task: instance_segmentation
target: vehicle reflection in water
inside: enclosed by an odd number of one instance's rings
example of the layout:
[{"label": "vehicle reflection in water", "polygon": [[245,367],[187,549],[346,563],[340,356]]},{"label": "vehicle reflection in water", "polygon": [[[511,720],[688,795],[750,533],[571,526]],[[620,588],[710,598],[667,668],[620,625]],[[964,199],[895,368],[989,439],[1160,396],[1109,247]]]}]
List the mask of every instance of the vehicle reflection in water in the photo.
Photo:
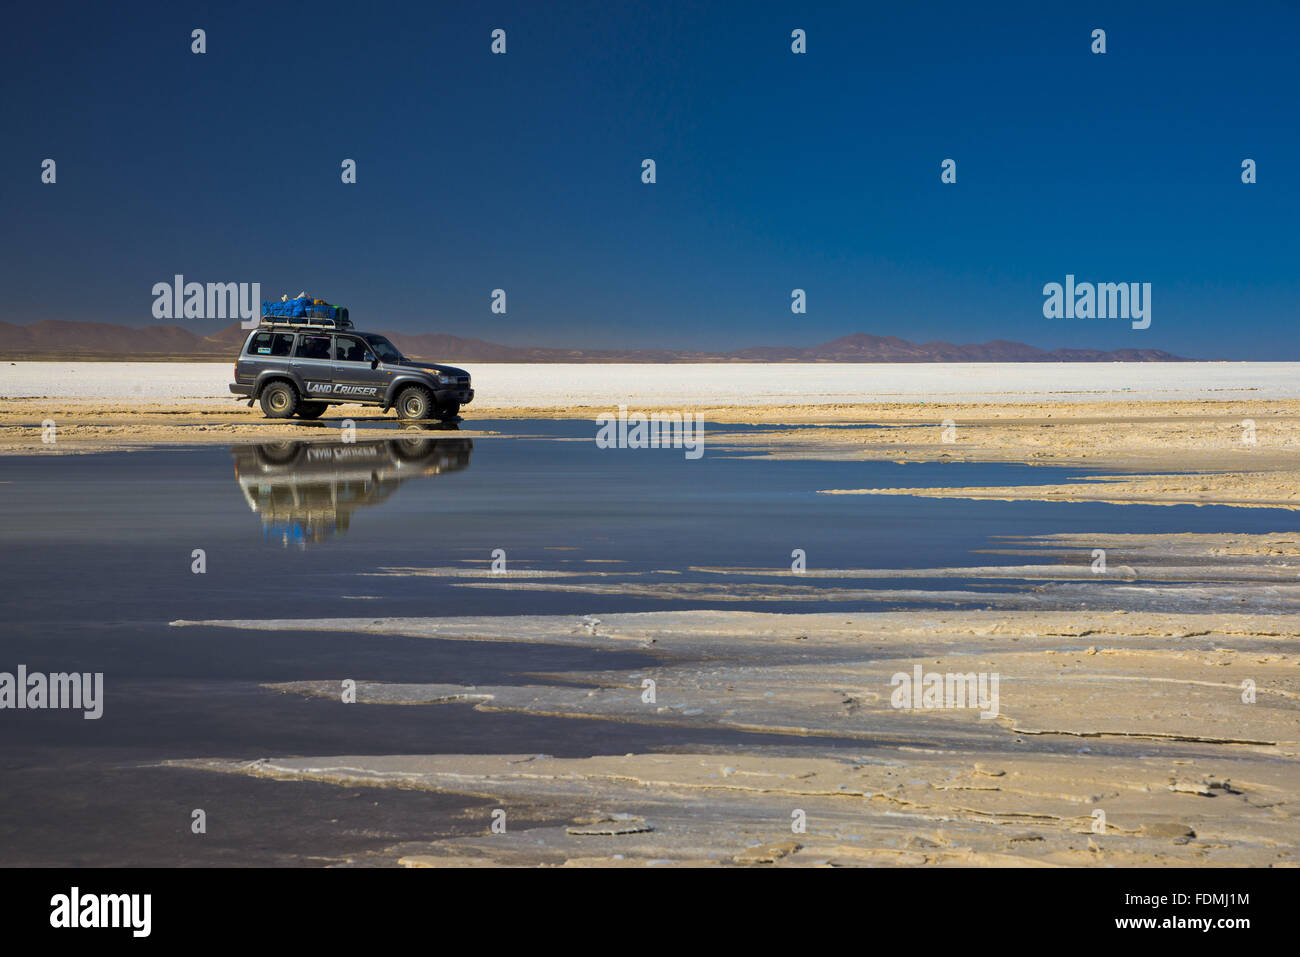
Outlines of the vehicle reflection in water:
[{"label": "vehicle reflection in water", "polygon": [[462,470],[468,467],[473,446],[472,439],[411,436],[398,439],[330,443],[290,441],[232,447],[237,481],[250,508],[261,516],[264,538],[306,548],[347,532],[355,510],[384,503],[404,481]]}]

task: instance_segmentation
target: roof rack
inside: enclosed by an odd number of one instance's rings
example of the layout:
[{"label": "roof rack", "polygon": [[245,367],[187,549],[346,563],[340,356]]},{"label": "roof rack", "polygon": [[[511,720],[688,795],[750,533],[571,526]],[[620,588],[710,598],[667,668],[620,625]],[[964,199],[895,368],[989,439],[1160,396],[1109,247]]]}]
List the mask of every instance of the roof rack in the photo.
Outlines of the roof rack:
[{"label": "roof rack", "polygon": [[287,317],[263,315],[260,320],[260,326],[277,326],[298,328],[307,327],[330,329],[354,329],[353,323],[347,319],[334,319],[314,317]]}]

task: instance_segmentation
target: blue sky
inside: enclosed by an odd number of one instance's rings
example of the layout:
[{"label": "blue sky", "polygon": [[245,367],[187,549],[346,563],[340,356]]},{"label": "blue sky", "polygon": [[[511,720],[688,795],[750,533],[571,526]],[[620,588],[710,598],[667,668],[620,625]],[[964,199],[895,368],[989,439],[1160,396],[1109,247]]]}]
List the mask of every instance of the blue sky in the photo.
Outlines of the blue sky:
[{"label": "blue sky", "polygon": [[[1290,3],[703,4],[665,3],[25,4],[10,11],[0,43],[0,321],[58,318],[150,324],[153,284],[181,272],[189,281],[260,281],[268,298],[303,290],[348,306],[364,327],[450,333],[521,345],[696,348],[817,343],[852,332],[965,342],[1004,338],[1050,347],[1157,348],[1203,358],[1299,359],[1300,181],[1300,11]],[[1044,319],[1042,287],[1070,273],[1082,281],[1152,283],[1152,325],[1141,332],[1118,320]],[[490,55],[490,32],[507,30],[507,55]],[[790,291],[807,290],[808,314],[791,314]],[[490,313],[492,289],[507,290],[507,315]],[[342,159],[358,161],[357,184],[340,183]],[[189,52],[194,27],[207,30],[207,54]],[[1107,54],[1090,53],[1092,29],[1107,30]],[[942,159],[957,160],[957,184],[940,183]],[[40,162],[56,159],[58,183],[40,183]],[[807,31],[808,54],[790,52],[792,29]],[[1241,183],[1241,161],[1257,160],[1258,183]],[[658,182],[641,183],[641,160],[655,158]],[[178,322],[205,333],[220,321]]]}]

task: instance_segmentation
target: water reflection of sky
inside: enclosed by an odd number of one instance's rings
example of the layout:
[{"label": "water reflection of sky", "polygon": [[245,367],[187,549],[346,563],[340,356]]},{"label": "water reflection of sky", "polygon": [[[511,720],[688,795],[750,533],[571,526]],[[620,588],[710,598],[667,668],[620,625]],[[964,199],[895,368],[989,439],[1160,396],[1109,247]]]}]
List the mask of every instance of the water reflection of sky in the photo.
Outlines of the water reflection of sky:
[{"label": "water reflection of sky", "polygon": [[[691,566],[788,567],[793,548],[805,550],[809,568],[912,568],[1022,561],[977,553],[1003,536],[1091,532],[1270,532],[1294,528],[1294,514],[1274,510],[818,495],[823,488],[1008,484],[1045,480],[1044,468],[978,464],[788,461],[731,456],[712,448],[697,462],[672,449],[597,449],[591,422],[532,421],[484,423],[473,439],[456,433],[342,444],[208,447],[92,455],[7,458],[0,535],[10,620],[168,620],[176,618],[574,613],[700,606],[657,599],[466,588],[449,579],[373,577],[359,574],[388,566],[487,566],[494,549],[505,549],[511,568],[683,572]],[[191,575],[191,552],[200,547],[206,552],[207,574]],[[763,603],[766,610],[813,611],[816,603]],[[513,437],[483,435],[494,428]]]}]

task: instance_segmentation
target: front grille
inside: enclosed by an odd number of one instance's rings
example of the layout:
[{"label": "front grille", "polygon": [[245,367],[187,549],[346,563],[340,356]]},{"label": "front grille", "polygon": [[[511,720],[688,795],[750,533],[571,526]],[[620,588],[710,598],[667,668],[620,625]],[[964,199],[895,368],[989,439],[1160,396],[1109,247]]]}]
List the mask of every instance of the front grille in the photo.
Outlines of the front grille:
[{"label": "front grille", "polygon": [[456,387],[460,389],[468,389],[470,385],[470,376],[460,376],[456,378]]}]

